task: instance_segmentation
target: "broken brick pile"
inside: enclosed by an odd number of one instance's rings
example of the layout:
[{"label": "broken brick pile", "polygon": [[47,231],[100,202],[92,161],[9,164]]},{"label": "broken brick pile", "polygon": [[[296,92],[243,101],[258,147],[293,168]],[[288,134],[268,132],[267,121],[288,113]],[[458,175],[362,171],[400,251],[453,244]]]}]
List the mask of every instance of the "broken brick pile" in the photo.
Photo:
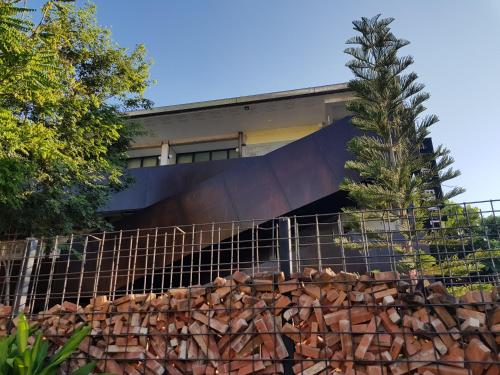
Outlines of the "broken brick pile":
[{"label": "broken brick pile", "polygon": [[[90,336],[86,338],[64,372],[76,368],[91,359],[98,361],[98,370],[109,373],[135,375],[142,374],[192,374],[197,375],[228,374],[232,375],[290,373],[308,375],[322,374],[351,375],[400,375],[417,373],[423,375],[500,375],[500,290],[469,292],[459,299],[450,295],[442,283],[422,280],[417,284],[395,272],[380,272],[364,275],[341,272],[336,274],[328,268],[320,272],[308,267],[286,281],[282,273],[263,274],[252,277],[238,271],[227,279],[217,278],[209,285],[172,289],[163,294],[126,295],[111,301],[105,296],[97,296],[84,308],[67,301],[32,317],[32,322],[40,327],[56,349],[79,325],[90,324],[93,328]],[[0,306],[0,335],[6,335],[10,307]]]}]

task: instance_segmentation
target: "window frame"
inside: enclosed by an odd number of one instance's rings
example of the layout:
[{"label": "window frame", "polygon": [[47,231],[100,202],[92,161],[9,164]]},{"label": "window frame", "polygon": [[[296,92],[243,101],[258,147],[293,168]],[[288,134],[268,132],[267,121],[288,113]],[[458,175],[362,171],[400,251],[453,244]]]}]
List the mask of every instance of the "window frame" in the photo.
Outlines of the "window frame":
[{"label": "window frame", "polygon": [[[209,161],[213,161],[226,160],[233,159],[235,158],[230,158],[230,152],[232,151],[236,151],[236,147],[232,148],[222,149],[209,150],[197,151],[192,152],[178,153],[176,155],[176,164],[186,164],[197,163],[201,161],[195,161],[195,154],[209,153],[209,160],[204,161],[204,162]],[[224,159],[213,159],[213,153],[220,152],[225,150],[226,154],[226,158]],[[179,163],[179,157],[184,157],[188,155],[192,156],[191,157],[191,162],[183,163]]]},{"label": "window frame", "polygon": [[[145,168],[156,167],[160,165],[160,155],[149,155],[151,156],[147,156],[137,157],[127,158],[127,169],[134,169]],[[153,158],[153,156],[156,160],[156,165],[152,166],[144,166],[144,160],[147,159]],[[129,168],[128,165],[130,160],[140,160],[140,164],[139,167]]]}]

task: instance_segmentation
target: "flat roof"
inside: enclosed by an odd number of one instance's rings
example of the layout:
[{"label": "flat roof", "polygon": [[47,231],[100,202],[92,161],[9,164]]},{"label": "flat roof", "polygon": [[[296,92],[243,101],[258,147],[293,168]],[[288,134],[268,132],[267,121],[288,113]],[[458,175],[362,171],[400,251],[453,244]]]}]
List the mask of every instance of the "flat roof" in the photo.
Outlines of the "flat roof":
[{"label": "flat roof", "polygon": [[182,104],[158,107],[150,109],[133,111],[128,112],[124,115],[129,118],[136,118],[153,116],[157,115],[178,113],[232,106],[247,104],[252,104],[271,101],[281,100],[332,93],[336,93],[349,91],[346,83],[335,84],[312,87],[275,92],[221,99]]}]

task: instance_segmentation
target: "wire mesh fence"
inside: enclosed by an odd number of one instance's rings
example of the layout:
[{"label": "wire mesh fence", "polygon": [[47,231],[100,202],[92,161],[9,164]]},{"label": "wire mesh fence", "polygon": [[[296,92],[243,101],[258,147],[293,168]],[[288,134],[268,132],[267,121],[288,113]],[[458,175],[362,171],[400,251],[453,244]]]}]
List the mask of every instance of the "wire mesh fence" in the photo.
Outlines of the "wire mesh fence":
[{"label": "wire mesh fence", "polygon": [[500,285],[500,201],[491,201],[380,211],[359,211],[221,223],[200,224],[54,237],[0,242],[0,334],[7,334],[18,311],[25,311],[53,343],[59,343],[79,325],[91,324],[94,331],[66,368],[93,358],[99,360],[101,371],[121,373],[264,373],[288,373],[373,372],[401,374],[423,370],[438,375],[497,374],[500,315],[497,290]]}]

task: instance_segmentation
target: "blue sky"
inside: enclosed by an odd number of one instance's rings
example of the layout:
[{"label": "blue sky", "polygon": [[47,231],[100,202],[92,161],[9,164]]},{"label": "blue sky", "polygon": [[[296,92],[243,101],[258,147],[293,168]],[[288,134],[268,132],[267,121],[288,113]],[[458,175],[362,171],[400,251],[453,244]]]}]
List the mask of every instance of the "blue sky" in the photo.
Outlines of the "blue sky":
[{"label": "blue sky", "polygon": [[500,0],[429,0],[411,1],[389,0],[345,0],[341,1],[325,0],[168,0],[97,0],[99,22],[111,28],[115,39],[120,45],[131,48],[138,43],[144,43],[153,62],[152,76],[157,82],[147,93],[157,106],[299,88],[347,81],[352,77],[345,64],[348,58],[343,52],[345,40],[354,34],[351,21],[362,16],[372,16],[378,13],[396,18],[392,28],[396,35],[412,43],[402,51],[415,57],[416,62],[413,67],[431,94],[427,112],[437,114],[441,120],[432,131],[434,142],[447,146],[456,160],[455,167],[462,171],[462,176],[449,183],[464,186],[468,191],[455,200],[466,201],[500,198],[500,108],[498,92],[500,85]]}]

